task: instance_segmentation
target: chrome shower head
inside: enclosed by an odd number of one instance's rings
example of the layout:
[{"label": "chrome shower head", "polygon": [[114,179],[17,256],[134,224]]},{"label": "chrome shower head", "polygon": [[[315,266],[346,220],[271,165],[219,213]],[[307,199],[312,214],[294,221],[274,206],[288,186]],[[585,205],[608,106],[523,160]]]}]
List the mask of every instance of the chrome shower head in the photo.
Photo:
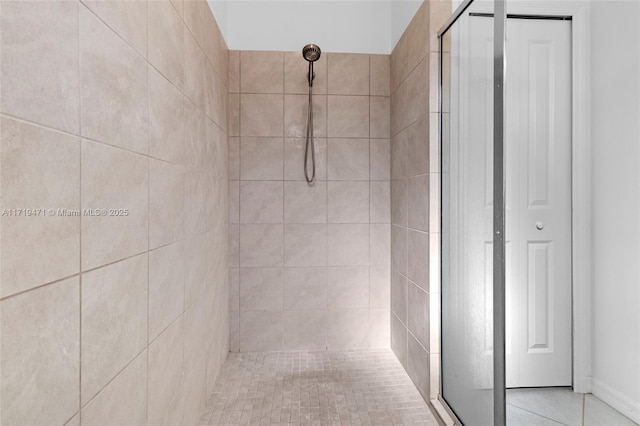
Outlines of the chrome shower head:
[{"label": "chrome shower head", "polygon": [[302,54],[305,60],[310,61],[308,62],[313,62],[317,61],[320,57],[321,56],[321,52],[320,47],[314,44],[307,44],[302,50]]}]

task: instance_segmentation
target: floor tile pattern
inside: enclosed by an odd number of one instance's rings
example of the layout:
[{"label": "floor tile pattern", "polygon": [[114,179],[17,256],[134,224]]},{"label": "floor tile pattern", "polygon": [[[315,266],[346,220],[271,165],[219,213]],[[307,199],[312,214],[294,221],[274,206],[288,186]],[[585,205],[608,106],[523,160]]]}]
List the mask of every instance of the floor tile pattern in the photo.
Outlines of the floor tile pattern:
[{"label": "floor tile pattern", "polygon": [[343,351],[240,353],[230,353],[217,381],[215,389],[200,420],[200,425],[316,425],[320,426],[373,425],[438,425],[413,384],[392,352],[387,349]]}]

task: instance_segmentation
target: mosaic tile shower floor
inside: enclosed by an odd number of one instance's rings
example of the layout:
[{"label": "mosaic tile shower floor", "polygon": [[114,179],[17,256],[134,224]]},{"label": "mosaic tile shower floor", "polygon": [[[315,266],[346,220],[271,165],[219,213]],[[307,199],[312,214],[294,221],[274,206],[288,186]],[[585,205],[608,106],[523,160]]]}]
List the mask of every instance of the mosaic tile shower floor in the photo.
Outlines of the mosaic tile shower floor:
[{"label": "mosaic tile shower floor", "polygon": [[207,408],[200,419],[200,425],[327,425],[336,426],[359,425],[438,425],[427,406],[391,350],[386,349],[363,350],[302,352],[231,353],[220,374],[213,394],[207,403]]}]

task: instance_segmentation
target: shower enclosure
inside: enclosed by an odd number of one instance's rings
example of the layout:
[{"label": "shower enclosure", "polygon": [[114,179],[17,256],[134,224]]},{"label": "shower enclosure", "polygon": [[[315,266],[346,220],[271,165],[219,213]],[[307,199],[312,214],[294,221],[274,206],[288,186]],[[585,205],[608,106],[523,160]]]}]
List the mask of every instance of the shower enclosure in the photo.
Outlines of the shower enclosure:
[{"label": "shower enclosure", "polygon": [[[640,137],[640,3],[629,1],[561,1],[469,0],[462,3],[439,32],[441,77],[442,257],[441,272],[442,300],[440,396],[454,418],[466,425],[532,424],[534,411],[522,414],[508,400],[547,390],[578,404],[577,425],[589,417],[589,401],[603,401],[625,416],[605,424],[640,422],[640,360],[640,317],[628,300],[640,303],[640,272],[632,258],[640,254],[640,186],[638,141]],[[546,412],[546,417],[565,422]]]}]

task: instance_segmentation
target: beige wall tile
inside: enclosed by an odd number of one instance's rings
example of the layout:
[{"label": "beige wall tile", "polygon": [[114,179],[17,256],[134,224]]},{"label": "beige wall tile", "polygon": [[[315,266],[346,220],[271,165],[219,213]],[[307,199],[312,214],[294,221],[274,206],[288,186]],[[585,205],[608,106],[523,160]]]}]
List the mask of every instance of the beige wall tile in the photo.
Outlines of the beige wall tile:
[{"label": "beige wall tile", "polygon": [[229,94],[229,103],[228,112],[229,122],[228,127],[230,136],[240,136],[240,94]]},{"label": "beige wall tile", "polygon": [[185,303],[185,307],[190,306],[199,301],[208,284],[212,278],[210,268],[210,260],[211,253],[208,252],[210,246],[208,245],[210,236],[209,232],[188,238],[184,243],[185,275],[184,279]]},{"label": "beige wall tile", "polygon": [[408,316],[408,329],[423,347],[428,348],[429,346],[429,326],[430,322],[429,313],[429,294],[421,288],[409,281],[408,286],[408,308],[407,312]]},{"label": "beige wall tile", "polygon": [[374,96],[390,96],[390,55],[370,55],[370,95]]},{"label": "beige wall tile", "polygon": [[430,31],[429,22],[430,18],[429,11],[431,2],[427,1],[422,3],[412,20],[406,31],[407,35],[407,47],[408,69],[411,70],[429,53],[430,35]]},{"label": "beige wall tile", "polygon": [[390,266],[391,241],[391,225],[387,224],[370,224],[370,265],[383,266]]},{"label": "beige wall tile", "polygon": [[161,333],[177,318],[182,314],[184,307],[185,268],[184,255],[184,242],[179,242],[149,252],[149,333],[148,340],[152,341]]},{"label": "beige wall tile", "polygon": [[283,223],[283,182],[273,181],[244,181],[240,183],[240,203],[242,207],[240,211],[240,223]]},{"label": "beige wall tile", "polygon": [[369,223],[369,210],[370,206],[369,195],[369,182],[365,181],[329,181],[327,190],[328,198],[328,214],[327,219],[329,223]]},{"label": "beige wall tile", "polygon": [[[285,136],[290,137],[306,137],[308,117],[308,95],[284,95],[284,128]],[[327,133],[327,97],[323,95],[313,95],[313,121],[314,137],[326,137]]]},{"label": "beige wall tile", "polygon": [[338,95],[369,95],[369,55],[363,54],[339,53],[332,53],[327,54],[328,64],[328,93]]},{"label": "beige wall tile", "polygon": [[226,131],[228,122],[227,112],[227,99],[229,95],[225,86],[222,78],[214,69],[211,65],[207,63],[205,69],[206,73],[205,78],[205,113],[219,126]]},{"label": "beige wall tile", "polygon": [[369,308],[369,267],[365,266],[357,267],[328,267],[328,306],[332,309],[365,308]]},{"label": "beige wall tile", "polygon": [[206,166],[207,134],[207,120],[204,112],[200,109],[185,96],[184,99],[184,126],[185,164],[196,169],[203,170]]},{"label": "beige wall tile", "polygon": [[150,1],[148,5],[149,27],[149,47],[148,58],[150,63],[156,68],[170,81],[179,88],[182,88],[184,83],[184,32],[182,20],[178,12],[171,3],[164,1]]},{"label": "beige wall tile", "polygon": [[408,282],[405,276],[392,269],[391,274],[391,310],[394,314],[402,323],[404,328],[406,329],[408,309]]},{"label": "beige wall tile", "polygon": [[[79,188],[80,176],[80,139],[54,131],[47,130],[7,118],[2,118],[1,125],[0,156],[1,168],[0,201],[4,209],[46,209],[42,212],[35,212],[33,216],[23,215],[3,216],[0,220],[0,227],[3,237],[1,250],[2,262],[0,269],[0,298],[79,272],[80,232],[80,218],[76,216],[61,216],[57,209],[76,211],[80,208]],[[50,208],[56,211],[52,215]]]},{"label": "beige wall tile", "polygon": [[207,199],[206,199],[211,182],[205,173],[193,171],[186,171],[184,178],[185,185],[184,194],[184,224],[185,236],[189,236],[198,235],[206,231],[207,227]]},{"label": "beige wall tile", "polygon": [[[296,180],[305,181],[304,166],[304,159],[306,140],[303,138],[285,138],[284,169],[284,176],[285,180]],[[314,138],[316,170],[315,181],[322,181],[327,179],[327,139],[321,138]],[[308,168],[310,175],[312,171],[311,158],[311,148],[309,148],[309,159]]]},{"label": "beige wall tile", "polygon": [[372,181],[369,183],[370,187],[370,223],[385,224],[390,223],[390,181]]},{"label": "beige wall tile", "polygon": [[390,348],[390,312],[388,308],[384,309],[369,309],[370,333],[370,347],[375,348]]},{"label": "beige wall tile", "polygon": [[229,93],[240,93],[240,50],[234,50],[229,52]]},{"label": "beige wall tile", "polygon": [[370,136],[373,138],[390,138],[390,101],[389,97],[372,96],[370,99]]},{"label": "beige wall tile", "polygon": [[369,347],[369,309],[346,309],[342,310],[328,310],[327,335],[327,346],[328,350]]},{"label": "beige wall tile", "polygon": [[[0,301],[0,326],[2,330],[0,355],[0,391],[2,395],[0,402],[2,424],[18,425],[64,423],[79,409],[78,392],[79,358],[79,278],[75,277]],[[33,342],[37,342],[38,350],[33,350]]]},{"label": "beige wall tile", "polygon": [[323,224],[287,224],[284,229],[285,255],[285,266],[327,266],[327,226]]},{"label": "beige wall tile", "polygon": [[407,364],[407,329],[400,321],[392,312],[391,317],[391,347],[395,354],[398,359],[405,368],[406,370]]},{"label": "beige wall tile", "polygon": [[284,114],[283,110],[284,100],[282,95],[268,94],[242,94],[240,98],[240,112],[241,136],[280,137],[284,136],[283,123]]},{"label": "beige wall tile", "polygon": [[390,139],[370,139],[370,180],[389,180],[391,176],[391,156]]},{"label": "beige wall tile", "polygon": [[51,1],[37,4],[30,2],[3,2],[0,20],[0,49],[3,61],[0,76],[3,84],[0,90],[0,107],[2,112],[14,116],[76,134],[79,132],[79,106],[78,39],[78,2]]},{"label": "beige wall tile", "polygon": [[147,341],[148,269],[148,255],[144,254],[83,274],[82,280],[82,324],[81,399],[83,404],[87,402],[145,348]]},{"label": "beige wall tile", "polygon": [[349,266],[368,265],[369,261],[369,224],[330,224],[328,227],[328,250],[329,248],[328,262],[329,266]]},{"label": "beige wall tile", "polygon": [[429,269],[429,234],[422,232],[412,230],[408,230],[408,258],[407,277],[415,283],[425,289],[428,289]]},{"label": "beige wall tile", "polygon": [[328,142],[327,177],[330,180],[369,180],[369,139],[338,139],[330,138]]},{"label": "beige wall tile", "polygon": [[171,3],[176,10],[182,19],[184,16],[184,0],[170,0]]},{"label": "beige wall tile", "polygon": [[201,358],[191,372],[185,374],[184,388],[181,394],[183,407],[183,416],[182,421],[178,424],[190,425],[194,424],[198,421],[199,417],[205,408],[206,400],[206,365],[204,357]]},{"label": "beige wall tile", "polygon": [[230,247],[229,254],[229,258],[230,266],[238,267],[240,263],[240,251],[239,247],[240,237],[240,225],[229,225],[229,243]]},{"label": "beige wall tile", "polygon": [[182,166],[172,164],[150,158],[149,163],[149,247],[154,248],[171,243],[183,238],[184,234],[184,172]]},{"label": "beige wall tile", "polygon": [[283,313],[276,311],[245,311],[240,320],[240,351],[245,352],[282,350],[283,328]]},{"label": "beige wall tile", "polygon": [[239,268],[234,267],[229,269],[229,311],[239,311],[240,286],[239,279]]},{"label": "beige wall tile", "polygon": [[224,130],[207,117],[206,122],[206,147],[207,163],[204,171],[210,173],[212,177],[228,180],[229,176],[229,138]]},{"label": "beige wall tile", "polygon": [[240,268],[240,310],[259,310],[282,311],[283,307],[283,289],[284,285],[283,272],[283,268]]},{"label": "beige wall tile", "polygon": [[239,311],[230,311],[229,337],[229,348],[230,352],[240,352],[239,333]]},{"label": "beige wall tile", "polygon": [[441,28],[452,13],[452,0],[432,0],[430,3],[430,16],[429,20],[430,36],[430,43],[431,51],[438,51],[438,42],[437,31]]},{"label": "beige wall tile", "polygon": [[282,180],[284,167],[283,162],[283,138],[256,138],[242,137],[240,143],[240,179],[245,180]]},{"label": "beige wall tile", "polygon": [[396,179],[407,178],[408,156],[409,155],[408,148],[409,144],[407,131],[402,131],[391,139],[391,178]]},{"label": "beige wall tile", "polygon": [[390,267],[372,266],[371,265],[370,270],[369,306],[372,308],[390,308]]},{"label": "beige wall tile", "polygon": [[[429,61],[423,59],[409,75],[403,84],[406,84],[407,96],[407,112],[401,121],[401,128],[405,127],[429,112],[430,92]],[[437,98],[437,90],[436,95]]]},{"label": "beige wall tile", "polygon": [[408,226],[413,229],[424,231],[428,231],[429,221],[429,174],[409,178],[408,183]]},{"label": "beige wall tile", "polygon": [[66,424],[65,422],[65,426],[80,426],[80,412],[77,412]]},{"label": "beige wall tile", "polygon": [[85,5],[130,45],[140,54],[145,58],[147,55],[147,27],[148,23],[147,8],[147,1],[140,0],[124,1],[118,0],[114,1],[94,0],[87,0],[82,2]]},{"label": "beige wall tile", "polygon": [[228,137],[229,145],[229,172],[228,179],[233,180],[240,180],[240,137]]},{"label": "beige wall tile", "polygon": [[182,412],[177,400],[182,389],[183,373],[183,360],[184,342],[183,321],[181,316],[149,345],[148,354],[148,423],[156,425],[171,425],[180,424],[182,417]]},{"label": "beige wall tile", "polygon": [[183,94],[153,68],[149,66],[149,155],[153,157],[168,161],[177,164],[183,164],[185,160],[185,126]]},{"label": "beige wall tile", "polygon": [[92,400],[82,410],[82,424],[86,425],[105,426],[111,425],[116,426],[125,424],[140,425],[146,424],[147,420],[147,354],[146,350],[139,355],[121,372]]},{"label": "beige wall tile", "polygon": [[284,326],[283,349],[288,350],[326,350],[326,330],[327,314],[326,310],[306,310],[304,311],[284,311]]},{"label": "beige wall tile", "polygon": [[328,137],[346,137],[365,138],[369,137],[369,96],[334,96],[332,95],[328,97]]},{"label": "beige wall tile", "polygon": [[429,87],[428,91],[429,99],[429,106],[428,108],[429,112],[438,112],[440,107],[439,100],[439,54],[435,52],[431,52],[428,57],[429,59],[427,66],[428,66],[428,77]]},{"label": "beige wall tile", "polygon": [[244,50],[240,52],[240,87],[242,93],[283,93],[284,81],[284,56],[283,52],[268,51],[254,51]]},{"label": "beige wall tile", "polygon": [[407,229],[393,224],[391,234],[391,263],[393,268],[402,274],[407,275],[408,261],[408,240]]},{"label": "beige wall tile", "polygon": [[407,358],[407,372],[409,376],[422,396],[427,400],[429,399],[429,355],[425,350],[410,332],[408,335]]},{"label": "beige wall tile", "polygon": [[413,176],[429,172],[430,163],[429,148],[429,134],[430,115],[425,115],[407,128],[407,153],[408,151],[406,168],[407,172],[407,176]]},{"label": "beige wall tile", "polygon": [[[184,26],[184,93],[199,109],[204,109],[204,104],[205,84],[207,68],[206,58],[201,48],[188,29]],[[189,1],[187,4],[198,3]]]},{"label": "beige wall tile", "polygon": [[262,224],[258,225],[248,224],[244,224],[240,226],[240,266],[247,267],[271,267],[283,265],[283,248],[284,244],[283,229],[283,225],[269,224]]},{"label": "beige wall tile", "polygon": [[393,95],[396,90],[408,74],[408,49],[407,36],[406,32],[401,36],[390,57],[390,82],[391,94]]},{"label": "beige wall tile", "polygon": [[408,181],[405,179],[391,181],[391,223],[400,226],[407,226],[408,220]]},{"label": "beige wall tile", "polygon": [[[429,156],[429,171],[433,173],[439,172],[441,171],[440,160],[440,142],[439,113],[429,113],[429,137],[428,141],[429,151],[428,158]],[[447,137],[446,136],[443,131],[443,137]]]},{"label": "beige wall tile", "polygon": [[[184,374],[188,375],[197,368],[202,368],[202,373],[204,376],[204,367],[200,362],[204,358],[207,347],[207,328],[202,326],[207,323],[207,314],[204,303],[206,300],[203,295],[198,301],[187,308],[183,315],[184,339],[185,337],[184,348]],[[186,382],[183,390],[182,395],[183,399],[189,391],[189,386]],[[187,408],[185,405],[185,413]]]},{"label": "beige wall tile", "polygon": [[[84,7],[80,7],[80,51],[82,135],[89,138],[130,150],[147,154],[148,148],[147,65],[144,60],[108,27]],[[112,2],[97,2],[92,5],[111,4]],[[121,2],[134,4],[138,2]],[[110,6],[104,6],[107,11]]]},{"label": "beige wall tile", "polygon": [[[300,50],[295,52],[284,52],[284,85],[285,93],[292,94],[308,94],[309,87],[308,80],[308,72],[309,64],[303,57]],[[315,77],[313,81],[313,94],[327,94],[327,55],[322,53],[320,57],[314,64],[314,71]]]},{"label": "beige wall tile", "polygon": [[320,182],[310,185],[306,182],[286,181],[284,184],[284,219],[285,223],[327,223],[327,192],[326,183]]},{"label": "beige wall tile", "polygon": [[284,294],[284,306],[285,310],[327,309],[327,268],[301,267],[285,267]]},{"label": "beige wall tile", "polygon": [[94,142],[82,140],[82,208],[91,209],[108,209],[128,209],[128,216],[84,216],[82,222],[82,269],[86,270],[148,250],[148,159],[140,155]]},{"label": "beige wall tile", "polygon": [[229,222],[232,224],[236,224],[240,223],[240,181],[229,181]]}]

